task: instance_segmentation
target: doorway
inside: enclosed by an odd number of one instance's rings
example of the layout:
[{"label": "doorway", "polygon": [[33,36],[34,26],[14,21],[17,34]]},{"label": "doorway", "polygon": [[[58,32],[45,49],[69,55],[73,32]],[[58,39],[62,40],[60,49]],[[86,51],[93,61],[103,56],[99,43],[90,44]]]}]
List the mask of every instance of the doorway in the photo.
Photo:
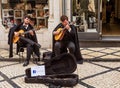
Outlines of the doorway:
[{"label": "doorway", "polygon": [[102,35],[105,36],[120,36],[120,13],[119,15],[120,9],[120,4],[119,6],[120,0],[102,0]]}]

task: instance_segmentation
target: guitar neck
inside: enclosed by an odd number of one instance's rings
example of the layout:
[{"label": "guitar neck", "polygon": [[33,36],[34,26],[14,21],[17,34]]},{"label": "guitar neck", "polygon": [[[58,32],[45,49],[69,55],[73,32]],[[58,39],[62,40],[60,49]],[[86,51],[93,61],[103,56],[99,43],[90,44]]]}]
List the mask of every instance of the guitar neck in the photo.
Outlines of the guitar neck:
[{"label": "guitar neck", "polygon": [[[31,30],[27,31],[21,34],[22,35],[29,33]],[[35,31],[35,29],[32,29],[32,31]]]},{"label": "guitar neck", "polygon": [[65,27],[61,30],[64,31],[66,28]]}]

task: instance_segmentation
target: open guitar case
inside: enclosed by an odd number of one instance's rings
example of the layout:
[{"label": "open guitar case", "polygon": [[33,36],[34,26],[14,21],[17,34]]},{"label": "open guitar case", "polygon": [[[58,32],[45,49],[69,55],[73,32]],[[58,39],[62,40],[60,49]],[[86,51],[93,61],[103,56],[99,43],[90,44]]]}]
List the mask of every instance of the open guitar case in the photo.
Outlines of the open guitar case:
[{"label": "open guitar case", "polygon": [[76,70],[77,66],[76,60],[74,56],[70,54],[66,53],[65,53],[63,54],[62,54],[59,56],[51,58],[50,60],[44,63],[45,67],[45,71],[46,75],[45,76],[41,76],[31,77],[31,68],[26,69],[25,72],[26,76],[25,77],[25,82],[28,83],[40,83],[47,84],[45,83],[51,84],[56,86],[67,87],[71,87],[75,86],[78,82],[78,78],[79,78],[77,74],[73,74],[74,71]]}]

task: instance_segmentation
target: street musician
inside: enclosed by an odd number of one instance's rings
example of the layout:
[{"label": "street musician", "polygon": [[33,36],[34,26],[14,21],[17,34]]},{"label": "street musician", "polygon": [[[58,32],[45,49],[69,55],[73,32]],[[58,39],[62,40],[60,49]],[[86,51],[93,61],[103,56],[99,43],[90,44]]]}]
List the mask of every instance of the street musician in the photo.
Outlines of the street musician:
[{"label": "street musician", "polygon": [[[33,27],[30,23],[31,17],[29,16],[25,16],[23,20],[23,23],[20,24],[10,29],[10,31],[8,36],[9,40],[8,38],[8,43],[10,47],[9,52],[9,57],[13,57],[13,43],[16,43],[17,45],[17,54],[19,49],[22,45],[22,47],[26,47],[27,49],[27,51],[26,54],[27,52],[26,56],[27,54],[26,59],[23,65],[23,66],[27,66],[29,63],[30,58],[33,53],[34,52],[39,62],[40,60],[40,54],[39,50],[40,46],[37,45],[39,45],[37,39],[35,31],[34,32]],[[23,36],[21,35],[22,33],[20,32],[24,32],[23,35],[24,34]]]},{"label": "street musician", "polygon": [[69,52],[75,56],[77,61],[81,61],[79,62],[83,63],[83,59],[81,54],[80,49],[78,38],[77,31],[76,27],[71,23],[68,21],[68,17],[66,15],[62,15],[60,19],[61,21],[61,23],[57,25],[57,26],[53,31],[53,54],[56,56],[60,55],[61,53],[68,52],[69,49]]}]

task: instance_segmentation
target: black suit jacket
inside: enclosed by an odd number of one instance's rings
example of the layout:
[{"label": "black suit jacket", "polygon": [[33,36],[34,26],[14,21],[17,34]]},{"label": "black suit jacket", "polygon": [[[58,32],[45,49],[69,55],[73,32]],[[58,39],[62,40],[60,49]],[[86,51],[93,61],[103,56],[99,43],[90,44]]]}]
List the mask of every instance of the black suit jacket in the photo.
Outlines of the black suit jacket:
[{"label": "black suit jacket", "polygon": [[[75,56],[77,61],[82,60],[83,59],[81,54],[80,49],[78,37],[77,30],[75,26],[74,25],[70,25],[71,29],[70,33],[72,38],[71,40],[75,45],[76,50],[75,51],[74,56]],[[54,32],[55,31],[59,28],[63,28],[64,26],[63,27],[62,23],[58,24],[58,26],[52,31]],[[52,48],[53,54],[54,56],[54,45],[56,41],[55,42],[54,36],[53,34],[53,44]],[[61,48],[61,53],[63,53],[67,52],[67,48]]]},{"label": "black suit jacket", "polygon": [[[22,27],[23,23],[20,24],[15,26],[11,28],[8,35],[8,39],[9,49],[9,57],[13,57],[13,39],[14,34],[15,30],[16,32],[20,30],[21,30],[21,25]],[[27,38],[37,43],[38,42],[37,39],[35,32],[34,31],[34,36],[30,35],[29,33],[25,35]],[[28,31],[33,29],[33,28],[29,23],[28,27]]]}]

